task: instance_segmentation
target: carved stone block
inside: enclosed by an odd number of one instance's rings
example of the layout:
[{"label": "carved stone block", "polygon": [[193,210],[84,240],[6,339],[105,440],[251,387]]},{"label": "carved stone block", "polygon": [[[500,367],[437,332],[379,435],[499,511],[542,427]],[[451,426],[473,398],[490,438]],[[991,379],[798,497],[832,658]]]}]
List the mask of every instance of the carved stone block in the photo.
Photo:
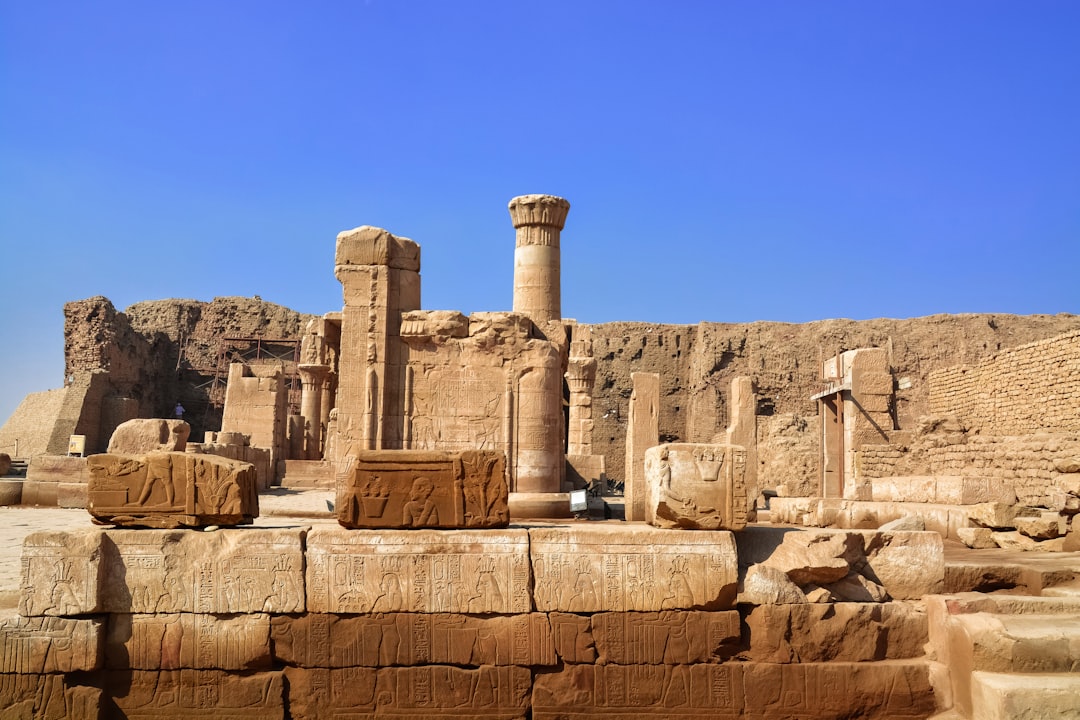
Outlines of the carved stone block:
[{"label": "carved stone block", "polygon": [[742,530],[747,523],[746,472],[746,449],[734,445],[677,443],[656,446],[645,450],[645,520],[656,527],[719,530]]},{"label": "carved stone block", "polygon": [[293,720],[320,720],[331,717],[345,717],[358,720],[425,718],[440,720],[462,719],[517,720],[525,716],[529,705],[532,672],[527,668],[512,666],[485,666],[473,669],[434,665],[402,668],[287,669],[289,710]]},{"label": "carved stone block", "polygon": [[58,719],[69,720],[98,720],[101,716],[101,692],[99,688],[69,684],[65,674],[0,674],[0,718],[16,720]]},{"label": "carved stone block", "polygon": [[597,656],[596,649],[591,628],[591,616],[557,612],[553,612],[548,614],[557,653],[562,661],[568,663],[595,663]]},{"label": "carved stone block", "polygon": [[538,611],[581,612],[628,611],[655,611],[673,609],[723,610],[731,608],[735,597],[738,571],[735,542],[730,532],[701,533],[690,531],[660,530],[645,525],[627,529],[598,525],[587,527],[530,528],[530,551],[535,581],[534,597]]},{"label": "carved stone block", "polygon": [[97,523],[125,526],[171,528],[190,526],[249,524],[259,515],[255,471],[252,464],[217,456],[172,452],[139,455],[101,454],[89,456],[88,510]]},{"label": "carved stone block", "polygon": [[533,720],[568,720],[601,716],[606,719],[629,720],[646,717],[677,720],[704,719],[767,718],[779,720],[829,720],[854,717],[887,720],[925,718],[936,710],[926,662],[921,660],[880,663],[821,663],[787,664],[742,663],[671,665],[565,665],[561,671],[537,675],[533,695]]},{"label": "carved stone block", "polygon": [[741,630],[738,610],[716,612],[686,611],[669,611],[642,613],[600,613],[592,616],[592,632],[600,664],[632,665],[636,664],[661,665],[703,663],[724,661],[739,650]]},{"label": "carved stone block", "polygon": [[284,716],[282,672],[270,672],[242,675],[215,670],[184,669],[155,671],[111,671],[105,674],[105,693],[116,706],[112,708],[105,708],[107,717],[123,717],[130,720],[185,719],[206,718],[237,720],[282,720]]},{"label": "carved stone block", "polygon": [[41,532],[30,534],[24,540],[21,564],[21,591],[19,614],[27,617],[43,615],[59,616],[88,614],[102,611],[99,565],[103,556],[103,533],[96,529],[76,533],[60,532]]},{"label": "carved stone block", "polygon": [[339,524],[352,528],[438,528],[505,527],[509,524],[508,495],[504,454],[495,452],[477,451],[450,453],[430,451],[384,450],[360,452],[338,486],[336,508]]},{"label": "carved stone block", "polygon": [[154,670],[191,669],[254,670],[271,668],[269,634],[270,620],[268,615],[260,613],[226,616],[184,613],[163,614],[110,614],[105,646],[106,666],[113,669]]},{"label": "carved stone block", "polygon": [[353,531],[335,528],[316,528],[309,533],[307,541],[307,611],[317,613],[355,613],[384,612],[523,613],[532,610],[528,536],[524,530],[463,530],[450,532],[433,530]]},{"label": "carved stone block", "polygon": [[690,719],[741,718],[744,704],[741,665],[730,664],[658,665],[576,665],[566,664],[559,672],[538,674],[535,679],[532,701],[534,720],[564,720],[600,717],[618,720],[636,720],[644,717]]},{"label": "carved stone block", "polygon": [[38,674],[96,670],[102,666],[104,625],[101,620],[93,618],[80,619],[52,617],[33,617],[11,616],[0,621],[0,673]]},{"label": "carved stone block", "polygon": [[222,530],[210,533],[179,530],[104,530],[106,548],[101,574],[111,580],[102,588],[104,612],[112,613],[191,613],[214,614],[249,613],[292,613],[305,611],[304,596],[302,540],[305,531],[300,529],[253,529]]},{"label": "carved stone block", "polygon": [[743,663],[743,693],[748,717],[818,720],[845,718],[857,718],[869,720],[915,720],[929,717],[937,710],[929,675],[929,665],[923,658],[912,660],[857,663],[838,662],[789,664]]},{"label": "carved stone block", "polygon": [[549,666],[557,663],[552,629],[545,614],[539,613],[482,617],[443,613],[387,613],[361,616],[342,616],[326,614],[309,614],[298,617],[279,616],[272,618],[271,629],[275,658],[285,664],[311,668],[376,667],[381,666],[447,664],[462,666],[502,665]]}]

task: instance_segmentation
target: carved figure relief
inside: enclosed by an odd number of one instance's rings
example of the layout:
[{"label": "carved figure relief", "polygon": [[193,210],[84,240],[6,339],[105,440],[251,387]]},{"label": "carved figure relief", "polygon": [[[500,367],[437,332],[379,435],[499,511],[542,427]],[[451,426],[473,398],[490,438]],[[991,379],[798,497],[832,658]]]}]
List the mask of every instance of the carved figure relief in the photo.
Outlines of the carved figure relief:
[{"label": "carved figure relief", "polygon": [[737,446],[710,444],[701,445],[681,443],[656,446],[645,451],[645,519],[652,525],[668,528],[741,530],[746,524],[745,449]]},{"label": "carved figure relief", "polygon": [[90,456],[87,461],[90,477],[88,485],[88,509],[96,523],[135,527],[175,528],[188,526],[249,524],[259,515],[255,470],[252,464],[213,455],[162,452],[137,455],[102,454]]},{"label": "carved figure relief", "polygon": [[505,527],[509,521],[504,460],[502,454],[482,451],[468,451],[460,453],[443,453],[424,451],[371,451],[358,453],[351,461],[347,474],[339,479],[337,493],[337,515],[340,525],[353,528],[438,528]]}]

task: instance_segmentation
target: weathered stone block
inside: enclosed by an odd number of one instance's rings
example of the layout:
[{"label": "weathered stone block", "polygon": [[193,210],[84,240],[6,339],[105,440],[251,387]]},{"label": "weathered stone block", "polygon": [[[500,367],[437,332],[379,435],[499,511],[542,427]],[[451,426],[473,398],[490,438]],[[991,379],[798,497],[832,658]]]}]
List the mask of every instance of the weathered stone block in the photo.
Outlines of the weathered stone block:
[{"label": "weathered stone block", "polygon": [[478,666],[490,665],[550,666],[557,663],[552,627],[544,613],[483,617],[444,613],[386,613],[360,616],[341,616],[329,614],[309,614],[298,617],[279,616],[272,619],[271,630],[275,658],[288,665],[310,668],[327,668],[438,665]]},{"label": "weathered stone block", "polygon": [[728,659],[738,651],[741,633],[739,613],[735,610],[714,612],[682,611],[599,613],[591,616],[592,632],[599,664],[636,665],[667,665],[718,662]]},{"label": "weathered stone block", "polygon": [[268,614],[258,613],[230,616],[184,613],[165,613],[156,615],[133,614],[110,614],[105,644],[106,666],[112,669],[155,670],[193,669],[250,670],[269,669],[271,665],[269,637],[270,620]]},{"label": "weathered stone block", "polygon": [[100,583],[100,565],[103,555],[103,533],[95,529],[75,533],[59,532],[41,532],[28,535],[24,540],[22,553],[20,615],[27,616],[49,615],[54,616],[90,614],[103,611]]},{"label": "weathered stone block", "polygon": [[88,457],[90,476],[87,508],[95,522],[125,526],[171,528],[190,526],[250,524],[259,513],[254,465],[216,456],[174,452],[138,455],[100,454]]},{"label": "weathered stone block", "polygon": [[535,678],[532,700],[533,720],[572,720],[599,717],[629,720],[648,717],[663,718],[742,718],[744,704],[742,664],[727,663],[721,664],[665,665],[564,665],[559,672],[539,674]]},{"label": "weathered stone block", "polygon": [[242,675],[216,670],[183,669],[154,671],[110,671],[104,674],[105,694],[111,701],[113,708],[102,702],[106,717],[123,717],[132,720],[150,720],[182,718],[227,718],[231,720],[282,720],[284,716],[282,672],[266,672]]},{"label": "weathered stone block", "polygon": [[591,616],[557,612],[548,613],[554,639],[557,654],[565,663],[592,663],[596,661],[597,654],[591,628]]},{"label": "weathered stone block", "polygon": [[560,672],[537,675],[533,695],[533,720],[565,720],[598,717],[628,720],[647,717],[676,719],[705,718],[730,719],[739,718],[814,719],[855,717],[888,720],[925,718],[936,709],[925,661],[890,661],[881,663],[821,663],[787,664],[739,663],[676,665],[565,665]]},{"label": "weathered stone block", "polygon": [[63,674],[0,674],[0,717],[13,720],[61,719],[66,720],[98,720],[101,716],[101,689],[70,684]]},{"label": "weathered stone block", "polygon": [[9,616],[0,621],[0,673],[41,674],[96,670],[102,667],[104,624],[100,619],[92,618],[77,619],[73,618]]},{"label": "weathered stone block", "polygon": [[863,531],[865,554],[865,566],[855,569],[861,574],[884,588],[893,599],[920,599],[925,595],[942,592],[944,588],[944,551],[942,537],[936,532],[891,532]]},{"label": "weathered stone block", "polygon": [[305,611],[302,542],[305,531],[300,529],[256,529],[252,528],[199,532],[180,530],[105,530],[105,549],[101,575],[110,579],[102,590],[104,611],[111,613],[189,613],[212,614],[250,613],[292,613]]},{"label": "weathered stone block", "polygon": [[131,419],[117,426],[109,442],[107,452],[111,454],[143,454],[157,452],[184,452],[191,427],[183,420],[153,419]]},{"label": "weathered stone block", "polygon": [[974,672],[972,678],[972,717],[981,720],[1014,720],[1018,718],[1054,718],[1058,720],[1080,720],[1080,676],[1073,674],[1017,674]]},{"label": "weathered stone block", "polygon": [[737,579],[737,557],[732,533],[720,531],[707,533],[657,529],[647,526],[624,528],[597,525],[589,527],[534,528],[530,530],[530,551],[535,581],[534,597],[538,610],[578,612],[629,611],[654,611],[672,609],[722,610],[730,608],[735,598]]},{"label": "weathered stone block", "polygon": [[365,718],[417,718],[505,720],[518,720],[526,715],[530,699],[531,672],[526,668],[511,666],[486,666],[475,669],[434,665],[429,666],[398,668],[367,668],[317,669],[287,668],[289,710],[293,720],[321,720],[332,717]]},{"label": "weathered stone block", "polygon": [[502,453],[479,451],[452,453],[429,451],[384,450],[380,451],[360,451],[337,489],[336,513],[340,525],[352,528],[477,528],[506,527],[509,522],[505,458]]},{"label": "weathered stone block", "polygon": [[488,613],[522,613],[532,610],[530,592],[529,540],[525,530],[462,530],[451,532],[433,530],[397,531],[375,531],[316,528],[309,533],[307,541],[307,610],[318,613],[417,612]]},{"label": "weathered stone block", "polygon": [[919,607],[902,603],[891,602],[878,604],[854,603],[779,605],[767,605],[749,608],[745,615],[745,622],[749,632],[750,648],[740,655],[740,659],[760,662],[781,663],[828,662],[859,662],[922,657],[928,636],[926,612]]},{"label": "weathered stone block", "polygon": [[719,530],[740,530],[746,526],[746,449],[734,445],[677,443],[661,445],[646,449],[644,464],[645,486],[645,520],[656,527]]}]

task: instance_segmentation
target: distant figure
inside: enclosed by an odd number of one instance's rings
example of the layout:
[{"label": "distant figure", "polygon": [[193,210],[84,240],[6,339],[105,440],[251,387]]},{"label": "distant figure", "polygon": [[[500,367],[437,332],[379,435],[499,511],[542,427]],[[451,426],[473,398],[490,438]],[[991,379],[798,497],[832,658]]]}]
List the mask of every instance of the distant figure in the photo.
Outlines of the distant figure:
[{"label": "distant figure", "polygon": [[185,412],[185,409],[179,401],[177,401],[174,411],[177,420],[183,420],[183,416]]}]

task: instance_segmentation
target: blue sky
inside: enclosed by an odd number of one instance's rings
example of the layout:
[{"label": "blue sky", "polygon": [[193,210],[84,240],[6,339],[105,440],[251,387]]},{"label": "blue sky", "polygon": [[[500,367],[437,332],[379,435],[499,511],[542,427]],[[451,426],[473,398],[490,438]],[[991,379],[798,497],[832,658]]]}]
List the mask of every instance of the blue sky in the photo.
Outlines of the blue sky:
[{"label": "blue sky", "polygon": [[797,2],[412,2],[68,2],[0,0],[0,233],[4,271],[0,289],[0,422],[26,393],[62,385],[63,302],[103,294],[122,309],[138,300],[253,295],[312,314],[341,308],[341,292],[332,268],[336,232],[364,224],[379,225],[422,244],[423,307],[466,311],[510,309],[514,235],[505,205],[515,194],[550,193],[567,197],[572,206],[563,238],[563,313],[586,322],[633,320],[678,323],[921,316],[941,312],[1078,313],[1080,305],[1080,2],[1067,1]]}]

